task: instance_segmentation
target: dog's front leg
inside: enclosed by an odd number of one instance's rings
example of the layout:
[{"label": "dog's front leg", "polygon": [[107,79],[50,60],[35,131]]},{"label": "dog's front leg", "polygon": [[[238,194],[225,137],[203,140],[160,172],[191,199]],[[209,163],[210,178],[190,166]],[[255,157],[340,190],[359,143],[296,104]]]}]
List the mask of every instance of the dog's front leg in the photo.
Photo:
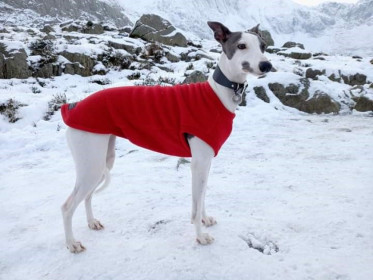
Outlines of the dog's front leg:
[{"label": "dog's front leg", "polygon": [[189,144],[191,149],[192,157],[192,162],[191,166],[192,172],[192,222],[195,226],[196,232],[196,239],[200,244],[205,245],[212,243],[215,240],[210,235],[206,233],[202,233],[202,221],[208,226],[212,225],[216,223],[212,217],[208,217],[205,211],[204,202],[207,184],[208,177],[212,159],[214,156],[214,152],[212,148],[206,143],[202,140],[197,137],[189,138]]}]

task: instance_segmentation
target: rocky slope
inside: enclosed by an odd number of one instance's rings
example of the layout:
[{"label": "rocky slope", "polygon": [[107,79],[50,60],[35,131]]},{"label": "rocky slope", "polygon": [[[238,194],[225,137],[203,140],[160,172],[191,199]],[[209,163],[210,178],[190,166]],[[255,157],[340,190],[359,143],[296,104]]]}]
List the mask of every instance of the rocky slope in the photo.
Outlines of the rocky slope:
[{"label": "rocky slope", "polygon": [[123,14],[123,8],[116,3],[116,1],[82,0],[81,1],[67,0],[62,1],[56,0],[3,0],[0,4],[0,23],[7,24],[20,24],[24,26],[31,25],[41,26],[47,21],[50,23],[54,23],[73,19],[76,20],[80,19],[81,20],[102,21],[106,23],[111,23],[121,27],[131,24],[130,20]]},{"label": "rocky slope", "polygon": [[[22,111],[25,105],[29,105],[41,96],[44,103],[48,103],[43,118],[47,119],[62,103],[76,98],[64,95],[56,97],[49,88],[60,87],[54,80],[58,77],[74,77],[79,83],[83,81],[105,87],[120,81],[131,85],[135,84],[150,85],[158,84],[169,85],[177,83],[203,81],[214,69],[222,48],[213,40],[190,41],[181,32],[177,32],[170,22],[155,15],[148,15],[140,18],[133,29],[121,29],[88,21],[79,21],[45,26],[41,29],[23,27],[5,26],[0,36],[0,95],[1,113],[12,122],[23,118],[22,113],[17,117],[17,110]],[[373,110],[373,79],[372,60],[363,57],[337,56],[310,52],[300,43],[289,42],[282,47],[271,47],[267,49],[267,55],[277,71],[269,73],[265,79],[249,78],[249,86],[246,98],[241,105],[249,105],[251,100],[258,98],[277,109],[290,110],[296,109],[308,113],[349,113],[354,110],[369,112]],[[19,95],[16,85],[20,85],[23,91]],[[13,110],[13,116],[8,112]],[[170,33],[163,33],[166,29]]]}]

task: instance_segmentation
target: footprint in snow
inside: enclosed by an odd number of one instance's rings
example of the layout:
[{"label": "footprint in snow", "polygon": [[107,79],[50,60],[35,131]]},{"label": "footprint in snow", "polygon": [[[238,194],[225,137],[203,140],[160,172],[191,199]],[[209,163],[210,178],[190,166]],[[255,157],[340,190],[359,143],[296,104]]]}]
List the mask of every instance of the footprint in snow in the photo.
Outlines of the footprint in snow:
[{"label": "footprint in snow", "polygon": [[274,242],[269,240],[256,237],[254,234],[250,233],[245,236],[239,236],[242,240],[246,242],[249,247],[254,249],[266,255],[271,255],[276,253],[279,251],[279,247]]}]

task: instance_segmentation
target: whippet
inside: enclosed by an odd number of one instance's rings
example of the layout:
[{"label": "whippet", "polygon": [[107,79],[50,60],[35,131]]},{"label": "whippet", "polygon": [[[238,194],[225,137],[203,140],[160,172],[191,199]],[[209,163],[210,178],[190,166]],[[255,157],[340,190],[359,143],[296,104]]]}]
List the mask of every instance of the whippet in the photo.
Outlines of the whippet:
[{"label": "whippet", "polygon": [[[79,102],[62,106],[62,113],[64,120],[69,127],[67,131],[67,141],[75,163],[76,171],[76,181],[74,190],[62,206],[62,210],[67,248],[75,254],[86,250],[80,242],[75,240],[72,230],[72,219],[75,209],[84,199],[89,229],[100,230],[104,227],[93,215],[91,203],[92,196],[98,186],[102,185],[100,191],[109,184],[111,170],[114,164],[116,136],[123,137],[140,146],[156,151],[178,156],[191,156],[192,186],[192,222],[195,226],[197,242],[203,245],[211,244],[215,239],[207,233],[202,232],[202,223],[208,227],[217,223],[213,217],[207,215],[204,203],[208,176],[212,160],[230,134],[235,111],[247,86],[246,77],[250,74],[257,76],[263,75],[271,70],[272,65],[264,55],[266,45],[259,33],[258,26],[244,32],[232,32],[220,22],[208,22],[209,27],[214,31],[214,37],[221,44],[223,52],[215,70],[206,83],[169,87],[154,87],[158,93],[151,93],[151,87],[128,87],[109,89],[96,93]],[[195,116],[196,111],[207,111],[207,115],[214,117],[205,121],[204,117]],[[156,113],[143,113],[147,107],[150,111],[154,106]],[[173,122],[180,127],[173,129],[168,122]],[[111,116],[118,112],[124,114],[117,117]],[[174,101],[166,101],[165,96],[169,96]],[[171,114],[163,116],[164,112],[170,110]],[[142,95],[150,102],[140,100]],[[159,120],[161,127],[154,127]],[[130,101],[120,101],[128,97]],[[96,128],[94,122],[100,123]]]}]

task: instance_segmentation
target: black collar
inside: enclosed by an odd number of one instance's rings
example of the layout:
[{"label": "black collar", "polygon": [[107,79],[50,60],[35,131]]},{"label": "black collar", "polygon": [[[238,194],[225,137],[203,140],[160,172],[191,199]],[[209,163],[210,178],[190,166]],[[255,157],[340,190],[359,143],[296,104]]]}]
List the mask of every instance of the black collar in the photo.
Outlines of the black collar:
[{"label": "black collar", "polygon": [[245,91],[248,85],[246,81],[244,82],[246,83],[238,83],[230,81],[224,74],[221,70],[218,64],[213,75],[213,79],[219,84],[225,87],[232,89],[234,92],[235,96],[241,98],[242,95]]}]

